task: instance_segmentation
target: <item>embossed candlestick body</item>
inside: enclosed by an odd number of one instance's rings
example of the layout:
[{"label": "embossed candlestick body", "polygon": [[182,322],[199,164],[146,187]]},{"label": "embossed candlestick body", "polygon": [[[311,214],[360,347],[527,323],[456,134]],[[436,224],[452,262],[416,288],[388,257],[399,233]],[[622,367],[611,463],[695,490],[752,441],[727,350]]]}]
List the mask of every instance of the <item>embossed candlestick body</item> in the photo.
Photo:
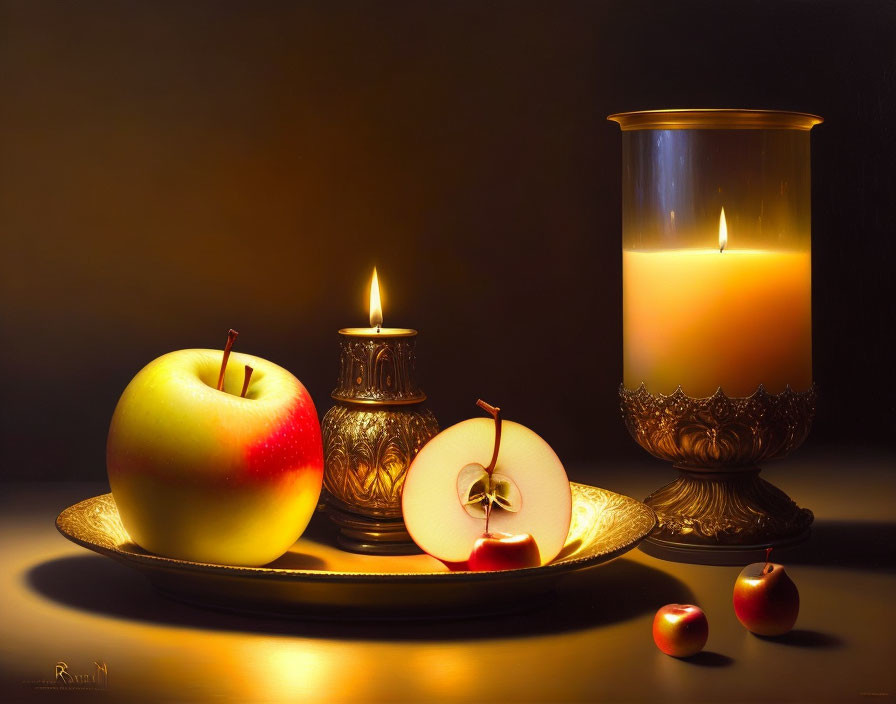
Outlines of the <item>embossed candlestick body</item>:
[{"label": "embossed candlestick body", "polygon": [[759,476],[758,462],[786,455],[805,440],[814,415],[816,392],[812,381],[809,130],[822,119],[808,114],[755,110],[672,110],[626,113],[610,116],[623,130],[623,300],[624,380],[619,392],[625,424],[636,441],[654,456],[674,462],[680,477],[645,500],[657,513],[659,525],[647,549],[661,556],[712,562],[741,561],[746,552],[799,540],[806,535],[813,515]]},{"label": "embossed candlestick body", "polygon": [[[378,285],[374,277],[371,299],[371,328],[348,328],[340,330],[340,367],[338,383],[331,395],[337,403],[325,414],[322,424],[325,463],[324,488],[327,512],[340,529],[338,540],[341,546],[353,551],[378,554],[404,554],[418,551],[405,528],[401,512],[401,494],[408,466],[422,446],[439,431],[435,416],[422,404],[427,398],[417,384],[415,373],[416,330],[400,328],[381,328]],[[375,308],[373,290],[376,286]]]}]

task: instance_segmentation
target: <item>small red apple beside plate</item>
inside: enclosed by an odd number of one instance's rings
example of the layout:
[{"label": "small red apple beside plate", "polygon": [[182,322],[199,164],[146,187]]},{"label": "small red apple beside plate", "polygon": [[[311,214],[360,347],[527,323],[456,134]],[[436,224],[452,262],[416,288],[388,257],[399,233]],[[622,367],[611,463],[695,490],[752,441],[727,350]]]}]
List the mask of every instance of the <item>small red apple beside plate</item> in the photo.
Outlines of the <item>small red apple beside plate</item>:
[{"label": "small red apple beside plate", "polygon": [[800,603],[798,590],[782,565],[767,561],[772,549],[768,549],[766,562],[747,565],[738,576],[733,593],[733,605],[737,618],[746,629],[755,634],[765,636],[778,636],[788,633],[795,625],[799,612]]}]

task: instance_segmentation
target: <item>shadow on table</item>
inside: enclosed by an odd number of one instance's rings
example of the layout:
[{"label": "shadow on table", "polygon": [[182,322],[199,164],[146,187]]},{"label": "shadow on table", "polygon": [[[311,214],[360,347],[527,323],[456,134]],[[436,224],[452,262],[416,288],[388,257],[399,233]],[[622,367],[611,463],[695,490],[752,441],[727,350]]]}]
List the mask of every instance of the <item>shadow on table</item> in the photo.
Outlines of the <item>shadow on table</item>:
[{"label": "shadow on table", "polygon": [[896,522],[872,522],[830,521],[820,520],[813,524],[810,537],[804,544],[781,550],[780,559],[771,558],[786,564],[816,565],[834,568],[845,568],[892,572],[896,570]]},{"label": "shadow on table", "polygon": [[596,568],[568,575],[560,585],[554,597],[522,613],[437,621],[415,620],[304,620],[246,615],[195,608],[166,598],[154,590],[142,575],[107,558],[85,555],[59,558],[35,565],[25,575],[26,582],[33,591],[53,601],[75,609],[123,619],[195,628],[356,640],[462,640],[512,637],[573,631],[628,620],[653,611],[669,602],[692,603],[695,597],[683,583],[659,570],[622,558]]},{"label": "shadow on table", "polygon": [[800,648],[815,649],[835,649],[843,646],[843,640],[832,634],[812,630],[802,629],[794,629],[785,634],[778,636],[765,636],[754,634],[754,637],[767,642]]},{"label": "shadow on table", "polygon": [[690,657],[681,660],[697,666],[711,668],[718,668],[730,666],[734,663],[733,658],[717,652],[704,650]]}]

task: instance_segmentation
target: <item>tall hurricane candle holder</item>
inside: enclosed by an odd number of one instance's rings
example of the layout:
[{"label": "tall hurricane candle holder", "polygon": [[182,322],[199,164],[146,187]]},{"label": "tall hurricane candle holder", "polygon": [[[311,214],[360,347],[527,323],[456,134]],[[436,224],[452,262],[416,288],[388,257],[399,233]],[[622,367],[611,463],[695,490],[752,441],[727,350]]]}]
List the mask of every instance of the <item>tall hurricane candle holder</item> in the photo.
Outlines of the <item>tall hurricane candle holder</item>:
[{"label": "tall hurricane candle holder", "polygon": [[813,517],[811,511],[797,506],[786,494],[759,477],[758,463],[787,455],[805,440],[814,415],[816,396],[811,366],[810,153],[809,130],[822,119],[809,114],[758,110],[666,110],[616,114],[609,117],[621,125],[623,142],[623,334],[624,378],[619,393],[624,421],[633,438],[653,456],[673,462],[680,476],[644,500],[657,514],[658,526],[645,549],[660,556],[713,562],[738,561],[754,549],[797,542],[807,535]]}]

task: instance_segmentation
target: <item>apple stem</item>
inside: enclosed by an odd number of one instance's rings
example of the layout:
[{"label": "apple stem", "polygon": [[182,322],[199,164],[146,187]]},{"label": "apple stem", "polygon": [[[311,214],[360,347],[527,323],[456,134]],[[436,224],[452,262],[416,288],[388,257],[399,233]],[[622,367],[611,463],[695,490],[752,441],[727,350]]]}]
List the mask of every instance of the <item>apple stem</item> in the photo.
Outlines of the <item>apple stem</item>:
[{"label": "apple stem", "polygon": [[245,398],[247,392],[251,377],[253,373],[254,369],[246,364],[245,368],[245,372],[244,381],[240,395],[241,398]]},{"label": "apple stem", "polygon": [[[492,415],[495,421],[495,441],[493,454],[490,463],[485,469],[486,473],[491,477],[496,465],[500,447],[502,425],[502,421],[500,417],[500,408],[491,405],[479,398],[476,405]],[[487,510],[486,519],[488,524],[488,508]],[[489,509],[492,503],[489,502]]]},{"label": "apple stem", "polygon": [[762,571],[763,574],[767,574],[771,571],[770,560],[770,555],[772,551],[773,547],[768,547],[766,550],[766,560],[765,565]]},{"label": "apple stem", "polygon": [[239,334],[236,330],[230,329],[227,334],[227,339],[223,355],[222,363],[216,388],[220,391],[223,391],[225,373],[228,360],[232,347]]}]

